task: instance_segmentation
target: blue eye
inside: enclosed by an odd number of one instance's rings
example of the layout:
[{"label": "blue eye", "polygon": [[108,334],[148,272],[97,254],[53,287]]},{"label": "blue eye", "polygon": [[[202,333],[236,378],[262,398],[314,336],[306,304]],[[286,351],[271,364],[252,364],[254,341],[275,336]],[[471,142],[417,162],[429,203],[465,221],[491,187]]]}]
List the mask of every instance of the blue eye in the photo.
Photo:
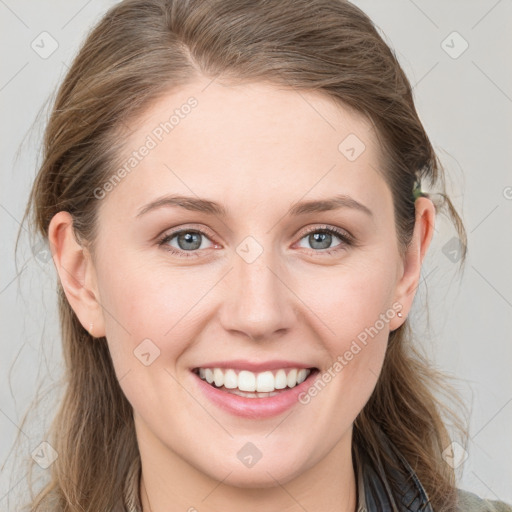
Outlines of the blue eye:
[{"label": "blue eye", "polygon": [[[165,249],[174,254],[185,257],[193,257],[198,256],[197,251],[199,249],[205,249],[202,238],[207,238],[207,234],[202,231],[198,230],[185,229],[168,234],[158,242],[159,246],[165,246]],[[177,249],[169,244],[175,237],[178,245]]]},{"label": "blue eye", "polygon": [[[314,251],[329,254],[342,250],[344,247],[354,245],[354,241],[352,236],[345,232],[333,227],[327,227],[325,226],[321,228],[317,227],[310,228],[300,240],[306,239],[313,249],[317,249],[320,251]],[[330,246],[333,240],[333,236],[341,240],[341,243],[333,248]]]},{"label": "blue eye", "polygon": [[[205,239],[210,240],[208,234],[201,230],[197,229],[182,229],[164,235],[157,244],[169,252],[180,257],[195,257],[200,256],[200,249],[204,249],[208,248],[204,244]],[[355,240],[350,234],[337,228],[331,227],[323,226],[309,228],[300,240],[307,239],[314,253],[322,254],[331,254],[345,249],[349,246],[355,245]],[[334,237],[342,241],[333,248],[330,247]],[[176,238],[177,247],[170,244]]]}]

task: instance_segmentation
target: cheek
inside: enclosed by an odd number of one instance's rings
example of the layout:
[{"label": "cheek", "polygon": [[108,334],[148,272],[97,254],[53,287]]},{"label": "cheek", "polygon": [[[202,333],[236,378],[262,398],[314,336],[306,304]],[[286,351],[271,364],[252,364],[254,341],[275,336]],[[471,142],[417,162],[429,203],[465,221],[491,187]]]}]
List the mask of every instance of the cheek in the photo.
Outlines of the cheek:
[{"label": "cheek", "polygon": [[[378,258],[362,258],[344,266],[332,267],[321,273],[303,274],[300,281],[302,285],[298,293],[313,313],[308,314],[309,322],[315,322],[321,335],[321,342],[328,355],[323,381],[330,390],[324,394],[322,385],[318,385],[316,390],[312,390],[312,395],[321,394],[323,398],[315,402],[324,406],[327,401],[331,401],[331,407],[316,411],[320,416],[326,411],[337,411],[329,418],[327,412],[325,420],[344,424],[349,417],[352,421],[362,408],[372,393],[381,370],[387,347],[390,320],[395,317],[396,311],[392,306],[395,281],[392,263]],[[306,395],[304,403],[309,401]],[[311,396],[311,401],[317,400]]]},{"label": "cheek", "polygon": [[[214,322],[215,305],[222,304],[223,297],[215,287],[225,272],[224,268],[215,268],[211,265],[178,267],[163,258],[152,259],[128,252],[114,264],[102,265],[98,271],[98,281],[104,314],[106,335],[116,373],[120,379],[129,372],[131,379],[123,379],[123,387],[137,375],[140,393],[143,388],[148,392],[164,387],[168,388],[171,379],[166,372],[158,371],[168,369],[174,375],[183,355],[194,343],[210,320]],[[163,382],[156,382],[158,373]],[[184,374],[179,373],[178,380]],[[176,392],[181,388],[176,385]],[[139,390],[133,388],[132,393]],[[115,272],[109,270],[115,267]]]},{"label": "cheek", "polygon": [[[99,273],[100,293],[104,312],[106,336],[115,371],[125,395],[135,409],[144,418],[157,418],[155,411],[161,411],[165,401],[170,397],[177,401],[185,403],[190,399],[181,386],[173,377],[176,363],[194,338],[193,331],[196,320],[194,306],[211,285],[194,272],[186,273],[168,267],[144,265],[134,259],[125,258],[115,266],[115,273],[104,266]],[[164,422],[170,427],[168,434],[172,433],[173,423]]]},{"label": "cheek", "polygon": [[98,272],[98,281],[105,323],[106,336],[108,340],[114,362],[129,367],[134,363],[139,351],[148,349],[152,358],[159,353],[158,357],[164,356],[169,364],[184,348],[175,334],[182,331],[194,303],[201,297],[201,284],[192,272],[186,275],[168,267],[152,267],[148,264],[143,265],[134,257],[121,259],[113,265],[101,267]]},{"label": "cheek", "polygon": [[[295,290],[310,310],[317,314],[323,325],[322,332],[328,333],[324,341],[329,343],[329,350],[331,357],[347,350],[351,340],[363,337],[370,330],[376,337],[375,328],[386,338],[389,327],[389,321],[396,314],[392,306],[396,282],[393,262],[369,254],[358,258],[347,259],[347,263],[321,269],[309,269],[296,278]],[[386,316],[384,323],[382,313]]]}]

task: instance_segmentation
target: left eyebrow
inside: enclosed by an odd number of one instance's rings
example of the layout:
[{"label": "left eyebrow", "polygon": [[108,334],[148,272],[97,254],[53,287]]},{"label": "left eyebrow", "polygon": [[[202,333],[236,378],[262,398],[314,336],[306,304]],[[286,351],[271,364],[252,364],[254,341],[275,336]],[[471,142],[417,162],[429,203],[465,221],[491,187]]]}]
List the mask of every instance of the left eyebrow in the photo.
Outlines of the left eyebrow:
[{"label": "left eyebrow", "polygon": [[293,205],[289,211],[289,215],[294,216],[307,213],[329,211],[344,208],[348,208],[355,209],[362,212],[371,217],[373,217],[373,212],[366,206],[347,195],[341,194],[333,197],[320,200],[315,200],[300,202]]},{"label": "left eyebrow", "polygon": [[[210,200],[189,196],[174,195],[170,196],[165,196],[149,203],[140,209],[136,216],[139,217],[152,210],[164,207],[180,207],[189,210],[223,217],[227,217],[227,210],[220,204]],[[373,218],[373,212],[366,206],[347,195],[338,195],[333,197],[319,200],[304,201],[293,204],[288,213],[289,216],[297,216],[310,213],[329,211],[344,208],[351,208],[362,212]]]}]

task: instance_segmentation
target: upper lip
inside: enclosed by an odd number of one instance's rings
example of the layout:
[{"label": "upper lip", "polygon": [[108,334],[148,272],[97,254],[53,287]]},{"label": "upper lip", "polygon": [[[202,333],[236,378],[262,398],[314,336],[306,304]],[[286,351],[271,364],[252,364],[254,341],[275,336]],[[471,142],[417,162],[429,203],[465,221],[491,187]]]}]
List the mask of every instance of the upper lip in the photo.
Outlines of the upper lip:
[{"label": "upper lip", "polygon": [[284,368],[315,368],[313,365],[286,360],[275,360],[258,362],[254,362],[238,359],[240,360],[220,361],[215,361],[202,364],[195,367],[192,369],[203,368],[228,368],[252,371],[253,372],[261,372],[267,370],[272,370]]}]

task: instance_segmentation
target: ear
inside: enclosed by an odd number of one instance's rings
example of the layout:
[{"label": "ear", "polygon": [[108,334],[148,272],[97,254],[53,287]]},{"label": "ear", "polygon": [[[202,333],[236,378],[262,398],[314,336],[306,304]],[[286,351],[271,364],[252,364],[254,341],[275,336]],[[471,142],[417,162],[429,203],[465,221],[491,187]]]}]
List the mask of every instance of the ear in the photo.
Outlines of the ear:
[{"label": "ear", "polygon": [[429,198],[425,197],[418,197],[415,202],[415,225],[413,235],[409,246],[406,251],[400,266],[400,277],[395,290],[395,301],[401,304],[402,319],[396,316],[390,321],[390,330],[395,330],[404,322],[411,308],[419,282],[422,263],[433,236],[435,223],[435,206]]},{"label": "ear", "polygon": [[54,263],[67,299],[83,327],[89,332],[92,326],[92,335],[97,338],[105,336],[104,319],[98,293],[96,275],[91,256],[88,250],[80,245],[73,230],[73,219],[69,212],[61,211],[54,215],[50,223],[48,237]]}]

